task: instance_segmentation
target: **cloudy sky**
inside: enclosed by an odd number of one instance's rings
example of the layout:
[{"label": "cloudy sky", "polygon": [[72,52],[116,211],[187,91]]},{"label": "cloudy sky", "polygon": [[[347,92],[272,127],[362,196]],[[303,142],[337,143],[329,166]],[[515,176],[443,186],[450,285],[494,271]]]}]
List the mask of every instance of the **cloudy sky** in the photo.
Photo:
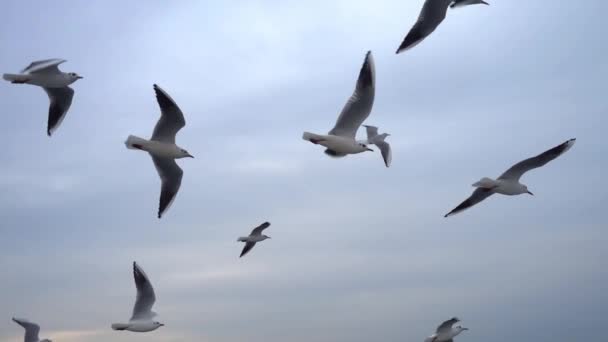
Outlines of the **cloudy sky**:
[{"label": "cloudy sky", "polygon": [[[421,0],[369,1],[52,1],[9,0],[0,2],[0,72],[16,72],[35,59],[67,58],[61,68],[85,76],[72,87],[77,91],[69,114],[52,138],[46,137],[47,96],[37,87],[0,82],[3,147],[0,151],[0,341],[21,342],[23,329],[9,320],[15,315],[41,323],[41,336],[64,342],[184,341],[229,342],[422,341],[442,321],[456,314],[470,330],[457,338],[464,342],[498,341],[570,342],[597,338],[596,328],[605,325],[608,242],[606,170],[608,166],[606,79],[608,72],[606,1],[493,0],[490,7],[475,6],[451,11],[443,25],[426,41],[402,55],[393,54],[421,8]],[[373,50],[377,73],[376,103],[368,122],[391,134],[393,166],[386,170],[377,151],[335,160],[324,155],[321,148],[301,140],[302,131],[328,132],[351,92],[366,50]],[[185,172],[181,190],[171,210],[159,221],[155,216],[160,182],[149,157],[122,144],[129,133],[148,137],[160,113],[151,84],[160,84],[183,109],[188,125],[179,133],[177,142],[197,157],[179,161]],[[457,216],[445,220],[442,216],[470,194],[472,183],[484,176],[496,177],[514,163],[575,137],[578,143],[566,155],[521,179],[537,196],[496,196]],[[112,331],[109,324],[128,320],[135,293],[130,264],[136,259],[147,272],[156,288],[158,320],[167,326],[146,335]],[[272,237],[242,259],[236,238],[267,219],[273,224],[267,232]]]}]

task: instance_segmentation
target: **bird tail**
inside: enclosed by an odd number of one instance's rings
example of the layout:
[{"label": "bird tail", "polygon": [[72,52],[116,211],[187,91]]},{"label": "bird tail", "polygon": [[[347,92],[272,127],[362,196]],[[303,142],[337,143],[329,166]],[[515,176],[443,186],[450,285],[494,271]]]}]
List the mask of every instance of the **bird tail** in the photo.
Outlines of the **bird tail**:
[{"label": "bird tail", "polygon": [[247,242],[247,238],[245,237],[239,237],[237,240],[237,242]]},{"label": "bird tail", "polygon": [[111,328],[114,330],[123,331],[121,330],[126,330],[129,326],[129,324],[119,323],[115,323],[111,325]]},{"label": "bird tail", "polygon": [[23,83],[27,82],[29,78],[28,77],[27,75],[15,74],[3,74],[3,79],[12,83]]},{"label": "bird tail", "polygon": [[486,177],[484,177],[479,181],[475,183],[472,185],[473,187],[491,189],[497,186],[496,181]]},{"label": "bird tail", "polygon": [[319,142],[317,141],[323,140],[323,137],[314,133],[304,132],[302,137],[304,141],[305,140],[312,142],[316,144]]},{"label": "bird tail", "polygon": [[147,140],[136,136],[131,135],[130,134],[125,142],[126,147],[129,149],[139,149],[141,150],[143,146],[147,143]]}]

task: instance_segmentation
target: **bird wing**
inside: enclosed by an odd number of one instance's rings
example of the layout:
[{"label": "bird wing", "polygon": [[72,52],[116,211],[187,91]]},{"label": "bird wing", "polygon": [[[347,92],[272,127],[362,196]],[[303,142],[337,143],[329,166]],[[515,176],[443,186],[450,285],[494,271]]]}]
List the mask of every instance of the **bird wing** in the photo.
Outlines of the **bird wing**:
[{"label": "bird wing", "polygon": [[368,51],[361,69],[355,90],[343,109],[334,127],[328,134],[355,138],[358,128],[369,115],[373,105],[375,93],[375,69],[373,57],[370,50]]},{"label": "bird wing", "polygon": [[243,257],[246,254],[255,246],[256,242],[246,242],[246,243],[239,257]]},{"label": "bird wing", "polygon": [[369,142],[371,142],[374,137],[378,135],[378,127],[367,125],[362,125],[366,128],[367,140]]},{"label": "bird wing", "polygon": [[57,66],[67,61],[62,59],[49,59],[43,60],[33,62],[20,72],[23,73],[27,73],[31,74],[38,73],[60,73],[60,72]]},{"label": "bird wing", "polygon": [[454,324],[460,321],[458,318],[454,317],[442,323],[437,327],[436,332],[437,334],[442,333],[449,332]]},{"label": "bird wing", "polygon": [[526,172],[533,169],[544,166],[544,165],[553,160],[571,148],[577,139],[571,139],[536,156],[522,161],[514,165],[500,176],[498,179],[506,179],[519,180],[522,175]]},{"label": "bird wing", "polygon": [[392,159],[392,153],[391,149],[390,144],[384,141],[380,141],[375,143],[376,146],[378,146],[381,152],[383,159],[385,163],[386,167],[389,167],[391,163]]},{"label": "bird wing", "polygon": [[137,295],[132,314],[131,321],[138,320],[143,320],[150,319],[156,315],[152,310],[154,304],[156,299],[154,290],[147,276],[141,267],[135,262],[133,264],[133,271],[135,283],[137,291]]},{"label": "bird wing", "polygon": [[477,188],[472,194],[472,195],[443,217],[448,217],[454,215],[463,211],[479,203],[484,200],[495,192],[491,189],[483,188]]},{"label": "bird wing", "polygon": [[161,88],[155,84],[154,88],[159,106],[161,110],[161,115],[154,129],[151,139],[152,140],[171,143],[175,144],[175,137],[178,131],[185,126],[186,123],[182,112],[173,99]]},{"label": "bird wing", "polygon": [[39,340],[39,333],[40,327],[36,324],[25,319],[13,318],[12,320],[23,327],[25,329],[25,333],[24,342],[38,342]]},{"label": "bird wing", "polygon": [[60,88],[43,88],[46,92],[49,98],[50,102],[47,127],[47,135],[51,136],[60,125],[65,117],[71,105],[74,94],[74,90],[67,86]]},{"label": "bird wing", "polygon": [[158,218],[161,218],[164,212],[169,209],[181,185],[183,173],[182,169],[177,164],[174,159],[168,158],[160,158],[151,155],[153,161],[162,183],[159,203]]},{"label": "bird wing", "polygon": [[428,36],[439,26],[446,16],[448,7],[453,0],[426,0],[422,8],[416,23],[415,23],[406,36],[399,47],[396,52],[398,54],[414,47]]},{"label": "bird wing", "polygon": [[261,235],[263,230],[269,227],[270,225],[270,223],[269,222],[265,222],[263,223],[257,227],[253,229],[250,235]]}]

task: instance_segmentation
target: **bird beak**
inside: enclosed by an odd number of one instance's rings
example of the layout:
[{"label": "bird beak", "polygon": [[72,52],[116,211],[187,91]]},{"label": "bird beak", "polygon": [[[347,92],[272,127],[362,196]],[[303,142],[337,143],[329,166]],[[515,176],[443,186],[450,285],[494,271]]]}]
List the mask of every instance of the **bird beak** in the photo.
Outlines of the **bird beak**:
[{"label": "bird beak", "polygon": [[82,79],[84,77],[81,76],[77,76],[77,79]]},{"label": "bird beak", "polygon": [[190,154],[188,154],[188,157],[193,158],[195,157]]},{"label": "bird beak", "polygon": [[462,330],[465,331],[470,330],[468,328],[464,328],[463,326]]},{"label": "bird beak", "polygon": [[528,194],[534,196],[534,194],[532,192],[528,191],[527,192]]},{"label": "bird beak", "polygon": [[373,149],[371,149],[366,147],[366,150],[369,151],[373,152]]},{"label": "bird beak", "polygon": [[488,5],[490,4],[484,1],[481,1],[482,4]]},{"label": "bird beak", "polygon": [[163,326],[165,326],[165,325],[161,323],[161,324],[158,325],[162,327]]},{"label": "bird beak", "polygon": [[271,239],[270,235],[269,237],[268,235],[268,239]]}]

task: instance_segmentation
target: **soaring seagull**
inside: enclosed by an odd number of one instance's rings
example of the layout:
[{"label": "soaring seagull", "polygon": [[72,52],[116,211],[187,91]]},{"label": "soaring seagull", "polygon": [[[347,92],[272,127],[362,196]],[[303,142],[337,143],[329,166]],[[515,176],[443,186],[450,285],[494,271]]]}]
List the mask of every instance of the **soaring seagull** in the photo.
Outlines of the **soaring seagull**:
[{"label": "soaring seagull", "polygon": [[392,159],[392,154],[391,147],[389,143],[385,141],[386,136],[387,137],[391,135],[387,133],[378,134],[378,128],[374,126],[366,125],[362,125],[366,128],[367,136],[367,140],[364,141],[365,144],[373,144],[379,147],[382,156],[386,167],[390,166]]},{"label": "soaring seagull", "polygon": [[414,47],[431,34],[442,22],[446,18],[448,7],[453,8],[476,4],[482,4],[489,5],[488,3],[482,0],[426,0],[422,8],[417,21],[411,29],[399,47],[396,52],[398,54]]},{"label": "soaring seagull", "polygon": [[66,73],[59,70],[58,66],[67,61],[62,59],[47,59],[33,62],[18,74],[4,74],[3,79],[9,81],[14,84],[27,84],[36,85],[42,87],[49,97],[50,103],[47,126],[47,135],[51,136],[55,130],[59,127],[71,105],[74,94],[74,90],[68,86],[83,77],[73,72]]},{"label": "soaring seagull", "polygon": [[447,217],[456,214],[469,208],[480,202],[495,193],[512,196],[513,195],[527,194],[534,195],[528,189],[526,185],[520,183],[519,180],[524,173],[533,169],[541,167],[560,156],[571,148],[577,139],[571,139],[534,157],[522,161],[514,165],[495,180],[485,177],[472,185],[477,188],[472,195],[447,214],[444,216]]},{"label": "soaring seagull", "polygon": [[128,149],[137,149],[148,152],[152,158],[154,164],[162,182],[158,213],[158,218],[161,218],[163,214],[171,205],[180,187],[183,174],[182,170],[175,161],[175,159],[190,157],[188,158],[194,158],[190,153],[175,144],[176,135],[179,130],[184,127],[186,123],[182,112],[175,102],[165,91],[155,84],[154,88],[157,100],[161,110],[161,116],[156,125],[150,140],[131,135],[128,138],[125,143]]},{"label": "soaring seagull", "polygon": [[112,329],[121,331],[125,330],[135,332],[147,332],[155,330],[165,325],[152,319],[158,314],[152,311],[156,298],[153,288],[148,277],[140,266],[135,261],[133,264],[133,273],[137,291],[137,295],[132,314],[129,323],[115,323],[111,325]]},{"label": "soaring seagull", "polygon": [[333,129],[326,135],[321,135],[305,132],[303,135],[303,139],[326,147],[325,153],[330,156],[335,157],[343,157],[349,154],[355,154],[367,151],[373,151],[367,145],[356,140],[356,134],[358,129],[371,113],[375,94],[375,71],[374,62],[371,51],[368,51],[360,71],[356,87],[354,92],[342,110]]},{"label": "soaring seagull", "polygon": [[263,230],[270,226],[270,222],[265,222],[260,225],[252,230],[249,236],[243,237],[239,237],[237,241],[240,242],[245,242],[245,245],[240,255],[241,258],[246,254],[255,246],[257,242],[260,242],[270,238],[269,236],[262,234]]},{"label": "soaring seagull", "polygon": [[453,342],[453,338],[459,334],[463,331],[470,330],[461,326],[452,327],[454,324],[460,321],[458,318],[454,317],[446,321],[445,321],[438,326],[434,334],[425,339],[425,342]]},{"label": "soaring seagull", "polygon": [[25,319],[17,318],[11,318],[14,322],[22,326],[25,330],[24,342],[52,342],[50,339],[39,340],[39,336],[40,326],[37,324]]}]

